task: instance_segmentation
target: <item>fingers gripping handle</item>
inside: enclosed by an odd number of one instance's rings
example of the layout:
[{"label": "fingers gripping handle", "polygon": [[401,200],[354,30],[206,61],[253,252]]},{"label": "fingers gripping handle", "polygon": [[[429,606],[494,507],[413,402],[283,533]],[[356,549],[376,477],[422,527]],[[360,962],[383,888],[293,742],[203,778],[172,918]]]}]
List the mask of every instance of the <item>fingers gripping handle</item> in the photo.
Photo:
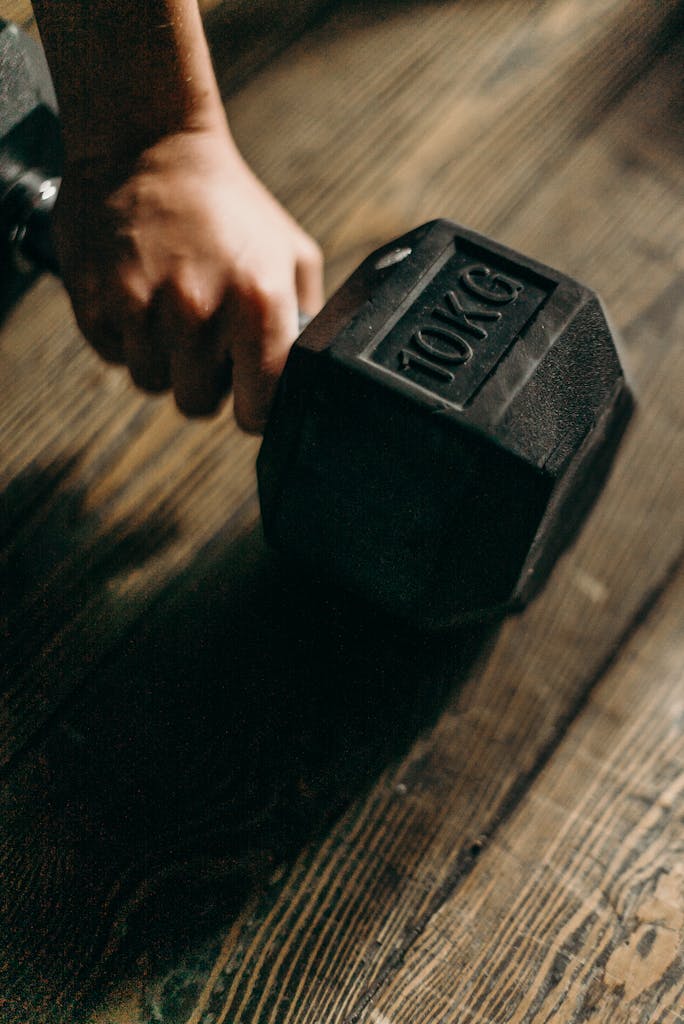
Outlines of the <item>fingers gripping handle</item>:
[{"label": "fingers gripping handle", "polygon": [[[55,274],[59,274],[59,264],[51,228],[51,216],[61,182],[60,177],[46,178],[35,170],[31,170],[18,177],[2,197],[3,225],[3,234],[23,257]],[[312,318],[308,313],[298,310],[298,333],[302,332]]]}]

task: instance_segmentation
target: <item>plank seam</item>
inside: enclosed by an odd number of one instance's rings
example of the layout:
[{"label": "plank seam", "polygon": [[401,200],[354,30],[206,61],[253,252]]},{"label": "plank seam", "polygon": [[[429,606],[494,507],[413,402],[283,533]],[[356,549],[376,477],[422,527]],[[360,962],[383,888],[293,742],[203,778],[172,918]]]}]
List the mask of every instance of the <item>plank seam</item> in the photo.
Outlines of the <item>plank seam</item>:
[{"label": "plank seam", "polygon": [[[648,74],[658,61],[676,49],[684,32],[684,6],[681,6],[666,17],[655,32],[652,44],[633,65],[615,90],[608,94],[599,110],[594,111],[592,117],[586,117],[578,123],[569,145],[564,148],[564,152],[571,151],[590,136],[595,129],[597,114],[603,120],[609,117],[641,79]],[[512,204],[501,219],[498,229],[500,234],[504,233],[508,225],[520,212],[539,187],[535,182]],[[555,166],[559,166],[559,159],[557,153],[551,163]]]},{"label": "plank seam", "polygon": [[652,615],[661,599],[684,565],[684,548],[675,557],[659,581],[652,587],[612,647],[592,674],[566,713],[559,721],[553,735],[541,751],[531,768],[516,781],[504,800],[496,821],[492,827],[479,835],[477,840],[459,851],[454,869],[436,892],[422,916],[406,930],[404,941],[393,952],[379,972],[373,984],[361,994],[355,1009],[340,1024],[360,1024],[363,1015],[382,987],[403,964],[407,954],[441,908],[455,893],[473,868],[482,851],[514,814],[523,798],[543,771],[567,734],[573,723],[587,706],[593,691],[617,661],[624,648]]}]

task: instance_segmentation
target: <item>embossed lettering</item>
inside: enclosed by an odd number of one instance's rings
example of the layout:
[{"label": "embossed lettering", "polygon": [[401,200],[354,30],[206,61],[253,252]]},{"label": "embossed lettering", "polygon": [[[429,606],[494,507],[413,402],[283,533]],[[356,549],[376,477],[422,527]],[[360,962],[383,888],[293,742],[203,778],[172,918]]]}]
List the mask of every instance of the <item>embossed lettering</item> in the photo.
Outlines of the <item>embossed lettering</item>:
[{"label": "embossed lettering", "polygon": [[484,265],[477,265],[466,269],[459,275],[465,288],[472,294],[490,303],[503,305],[515,301],[524,288],[520,282],[499,272],[493,272]]},{"label": "embossed lettering", "polygon": [[[472,349],[466,340],[454,331],[435,325],[418,329],[412,336],[412,342],[428,354],[445,362],[460,364],[468,361],[473,355]],[[445,348],[434,344],[441,339],[449,347]]]},{"label": "embossed lettering", "polygon": [[402,349],[399,354],[401,370],[405,370],[412,366],[416,366],[432,374],[447,383],[452,383],[454,380],[454,374],[442,366],[438,365],[418,354],[407,349]]},{"label": "embossed lettering", "polygon": [[451,364],[463,364],[472,358],[473,352],[470,341],[485,341],[488,337],[488,333],[481,322],[497,322],[501,317],[501,313],[495,310],[465,309],[457,293],[451,290],[444,295],[444,305],[433,308],[430,315],[434,320],[446,322],[444,327],[439,323],[426,324],[415,331],[412,337],[412,343],[433,358]]},{"label": "embossed lettering", "polygon": [[482,326],[471,322],[475,319],[487,321],[498,321],[501,317],[501,312],[493,310],[470,309],[466,310],[463,306],[457,294],[453,291],[448,291],[445,296],[445,302],[450,308],[446,309],[439,307],[433,308],[431,316],[443,319],[459,328],[467,331],[478,340],[484,340],[488,337],[488,333]]},{"label": "embossed lettering", "polygon": [[457,408],[465,408],[495,369],[499,361],[556,286],[542,277],[534,269],[516,265],[510,260],[464,242],[462,251],[458,247],[427,283],[417,287],[415,297],[396,322],[390,322],[386,333],[374,343],[370,353],[372,361],[419,389],[440,397]]}]

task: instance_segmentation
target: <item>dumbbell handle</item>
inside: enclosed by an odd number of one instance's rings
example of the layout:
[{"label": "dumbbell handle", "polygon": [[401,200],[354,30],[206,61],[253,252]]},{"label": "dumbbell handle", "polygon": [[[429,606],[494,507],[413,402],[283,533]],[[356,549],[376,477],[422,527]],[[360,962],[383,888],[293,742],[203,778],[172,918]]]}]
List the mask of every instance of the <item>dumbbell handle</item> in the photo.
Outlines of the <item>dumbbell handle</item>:
[{"label": "dumbbell handle", "polygon": [[53,241],[50,219],[60,186],[60,178],[47,178],[32,168],[16,178],[2,198],[3,233],[21,254],[48,270],[58,273],[59,265]]},{"label": "dumbbell handle", "polygon": [[[61,183],[61,178],[45,178],[33,171],[28,171],[13,183],[12,187],[3,198],[3,207],[10,212],[11,220],[14,226],[15,237],[14,241],[21,253],[44,268],[54,273],[59,274],[59,263],[55,249],[51,226],[51,215]],[[302,332],[312,318],[310,315],[300,310],[298,314],[298,332]]]},{"label": "dumbbell handle", "polygon": [[[2,201],[11,209],[15,235],[14,243],[22,254],[53,273],[59,273],[59,263],[54,247],[50,217],[59,190],[60,178],[42,178],[34,171],[28,171],[23,177],[16,180]],[[298,328],[300,334],[311,320],[311,316],[300,309],[298,315]]]}]

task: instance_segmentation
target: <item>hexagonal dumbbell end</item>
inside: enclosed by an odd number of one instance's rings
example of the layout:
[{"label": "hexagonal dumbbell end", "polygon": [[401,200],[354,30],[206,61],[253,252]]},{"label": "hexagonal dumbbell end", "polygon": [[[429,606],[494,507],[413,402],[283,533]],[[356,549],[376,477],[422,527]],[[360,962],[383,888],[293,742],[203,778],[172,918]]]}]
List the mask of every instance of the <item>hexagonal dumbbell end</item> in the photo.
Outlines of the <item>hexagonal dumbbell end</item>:
[{"label": "hexagonal dumbbell end", "polygon": [[257,462],[265,536],[274,546],[349,590],[424,627],[441,627],[523,605],[543,583],[560,551],[568,543],[601,484],[632,404],[601,303],[594,293],[572,279],[470,231],[442,220],[426,224],[368,257],[305,330],[291,352]]}]

